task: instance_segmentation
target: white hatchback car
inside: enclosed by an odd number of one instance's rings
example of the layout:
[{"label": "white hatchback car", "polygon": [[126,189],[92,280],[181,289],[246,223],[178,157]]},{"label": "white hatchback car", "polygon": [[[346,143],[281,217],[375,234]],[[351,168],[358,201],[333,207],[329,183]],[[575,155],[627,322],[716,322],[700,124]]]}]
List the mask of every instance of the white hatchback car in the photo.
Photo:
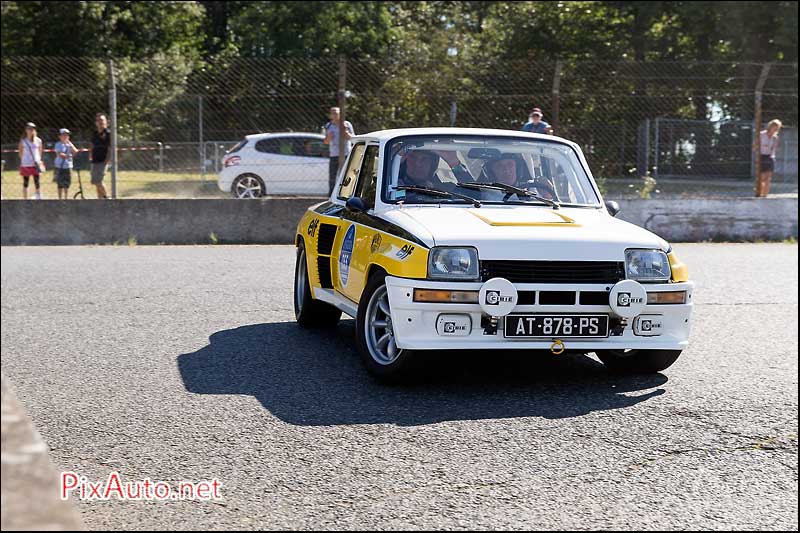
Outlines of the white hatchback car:
[{"label": "white hatchback car", "polygon": [[323,143],[324,135],[309,133],[264,133],[250,135],[230,149],[222,159],[223,168],[218,177],[218,186],[223,192],[230,193],[236,198],[258,198],[270,194],[284,195],[289,194],[329,195],[328,171],[329,165],[328,147]]}]

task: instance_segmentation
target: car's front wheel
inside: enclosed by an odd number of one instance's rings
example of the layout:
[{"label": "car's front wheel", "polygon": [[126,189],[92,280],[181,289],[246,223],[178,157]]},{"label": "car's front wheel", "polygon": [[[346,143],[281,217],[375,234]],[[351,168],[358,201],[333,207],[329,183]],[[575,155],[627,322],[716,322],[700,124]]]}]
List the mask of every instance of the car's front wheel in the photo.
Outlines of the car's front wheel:
[{"label": "car's front wheel", "polygon": [[384,273],[375,273],[370,277],[361,299],[357,315],[356,326],[356,338],[359,351],[367,370],[374,376],[384,381],[398,381],[407,375],[414,352],[397,347]]},{"label": "car's front wheel", "polygon": [[609,350],[596,352],[598,357],[610,370],[621,373],[644,374],[657,373],[671,366],[677,360],[681,353],[681,350],[649,350],[633,349],[631,350]]},{"label": "car's front wheel", "polygon": [[325,302],[313,299],[311,293],[305,247],[301,242],[297,249],[294,288],[294,307],[296,319],[299,325],[306,328],[323,327],[331,327],[337,324],[341,317],[341,310]]},{"label": "car's front wheel", "polygon": [[244,174],[235,178],[231,188],[232,195],[236,198],[241,199],[250,199],[263,197],[266,193],[266,188],[262,179],[254,174]]}]

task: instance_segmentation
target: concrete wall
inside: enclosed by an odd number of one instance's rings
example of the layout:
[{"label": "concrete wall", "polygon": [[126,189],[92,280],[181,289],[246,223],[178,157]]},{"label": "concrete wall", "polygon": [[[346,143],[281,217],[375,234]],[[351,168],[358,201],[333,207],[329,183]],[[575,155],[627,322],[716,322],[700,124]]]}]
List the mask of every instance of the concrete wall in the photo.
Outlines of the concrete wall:
[{"label": "concrete wall", "polygon": [[[190,200],[31,201],[7,200],[0,202],[2,213],[2,245],[64,245],[125,243],[132,238],[139,244],[273,244],[290,243],[298,220],[308,206],[321,201],[317,198],[284,198],[248,201],[228,199]],[[730,241],[783,240],[798,235],[798,198],[738,199],[621,200],[622,211],[618,217],[653,231],[669,241],[690,241],[723,240]]]},{"label": "concrete wall", "polygon": [[231,199],[163,200],[136,200],[38,201],[2,200],[2,245],[66,245],[126,243],[131,237],[139,244],[204,244],[216,242],[223,244],[277,244],[290,242],[299,218],[309,205],[320,202],[322,199],[298,198],[287,198],[244,201]]},{"label": "concrete wall", "polygon": [[690,199],[646,200],[619,200],[622,210],[617,217],[647,229],[672,242],[781,240],[798,237],[798,198],[694,198]]}]

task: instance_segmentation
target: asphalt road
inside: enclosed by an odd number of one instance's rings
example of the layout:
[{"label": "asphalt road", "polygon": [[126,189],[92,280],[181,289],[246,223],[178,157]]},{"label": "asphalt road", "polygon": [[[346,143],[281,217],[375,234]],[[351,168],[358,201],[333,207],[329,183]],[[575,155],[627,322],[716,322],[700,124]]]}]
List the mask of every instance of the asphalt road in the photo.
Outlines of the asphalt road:
[{"label": "asphalt road", "polygon": [[798,529],[798,247],[790,244],[676,245],[697,284],[692,344],[673,368],[652,377],[627,378],[610,375],[593,357],[575,356],[533,358],[520,353],[435,357],[420,384],[390,388],[374,383],[362,369],[353,346],[353,322],[348,320],[332,331],[308,334],[292,323],[292,247],[107,247],[2,249],[2,367],[51,450],[55,464],[99,481],[116,469],[126,479],[199,480],[217,477],[223,482],[223,502],[77,502],[88,528],[487,528]]}]

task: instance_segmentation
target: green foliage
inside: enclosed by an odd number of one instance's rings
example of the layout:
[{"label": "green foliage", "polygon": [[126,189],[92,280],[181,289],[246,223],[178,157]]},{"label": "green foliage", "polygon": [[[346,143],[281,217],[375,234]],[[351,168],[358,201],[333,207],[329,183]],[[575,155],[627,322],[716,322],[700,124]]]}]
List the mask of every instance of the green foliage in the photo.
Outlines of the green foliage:
[{"label": "green foliage", "polygon": [[333,2],[325,1],[297,2],[243,2],[230,19],[231,39],[241,54],[248,57],[321,57],[342,54],[361,57],[381,54],[386,51],[397,30],[392,24],[389,3],[377,2]]},{"label": "green foliage", "polygon": [[205,10],[196,2],[167,1],[147,2],[125,1],[64,1],[60,2],[38,1],[10,2],[2,1],[2,52],[4,56],[120,57],[143,58],[174,49],[190,61],[199,58],[203,37],[202,26]]},{"label": "green foliage", "polygon": [[158,53],[179,53],[189,64],[201,57],[212,59],[222,54],[250,57],[322,57],[343,54],[353,58],[390,57],[400,60],[423,57],[435,59],[455,50],[460,57],[615,60],[688,60],[797,61],[797,2],[649,1],[524,1],[520,2],[444,1],[345,2],[337,1],[281,2],[158,1],[154,2],[118,1],[2,1],[2,52],[4,56],[150,57]]},{"label": "green foliage", "polygon": [[[712,102],[724,117],[752,120],[752,92],[759,66],[747,62],[776,61],[789,70],[797,59],[797,2],[646,1],[392,1],[388,2],[172,1],[1,1],[0,6],[4,104],[18,95],[36,93],[24,102],[29,108],[2,106],[2,139],[15,138],[21,121],[32,120],[50,125],[91,124],[93,112],[106,110],[107,57],[114,57],[118,80],[120,135],[124,139],[196,140],[198,95],[205,97],[205,125],[216,125],[209,134],[222,139],[264,129],[318,129],[326,107],[334,103],[338,70],[336,58],[348,57],[348,115],[357,118],[356,129],[424,125],[450,125],[450,102],[458,101],[458,125],[517,128],[533,104],[550,110],[554,61],[564,66],[558,133],[585,141],[601,175],[617,175],[621,155],[609,143],[591,136],[592,128],[635,145],[637,124],[656,115],[706,120]],[[780,109],[781,117],[796,120],[796,102],[775,95],[796,93],[796,67],[771,79],[764,109]],[[681,74],[686,82],[680,85],[659,65],[675,61],[732,61],[737,65],[697,63]],[[46,61],[10,61],[21,56],[86,58],[54,71]],[[711,94],[707,79],[724,80]]]}]

